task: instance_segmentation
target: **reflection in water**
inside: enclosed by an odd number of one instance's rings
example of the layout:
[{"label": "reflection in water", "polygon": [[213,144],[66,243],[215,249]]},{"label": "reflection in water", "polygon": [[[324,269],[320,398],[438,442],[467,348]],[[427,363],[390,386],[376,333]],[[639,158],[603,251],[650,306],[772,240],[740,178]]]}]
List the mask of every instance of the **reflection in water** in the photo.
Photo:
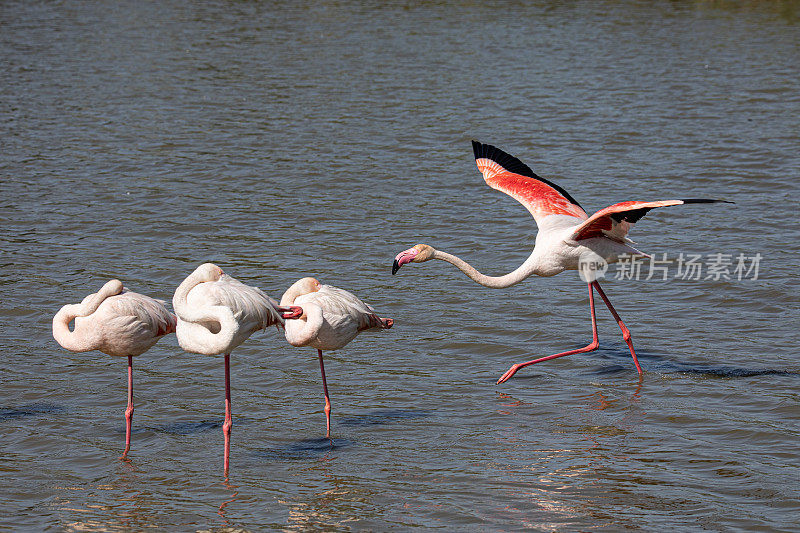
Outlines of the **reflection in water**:
[{"label": "reflection in water", "polygon": [[363,519],[375,511],[372,502],[373,493],[363,486],[363,480],[357,477],[340,475],[331,472],[336,463],[332,456],[328,456],[297,474],[300,479],[316,479],[319,488],[312,493],[304,493],[301,500],[278,500],[288,508],[287,529],[294,530],[320,529],[325,530],[336,528],[350,529],[349,523]]},{"label": "reflection in water", "polygon": [[[61,514],[71,517],[85,515],[87,519],[63,523],[64,530],[69,532],[122,531],[139,530],[157,527],[158,518],[145,510],[152,505],[151,496],[136,488],[143,485],[135,465],[132,461],[120,462],[118,478],[111,482],[98,484],[92,488],[77,486],[56,487],[61,494],[56,496],[54,505]],[[76,505],[73,500],[79,500],[83,502],[81,506]],[[101,503],[110,501],[115,503]]]},{"label": "reflection in water", "polygon": [[541,419],[530,414],[537,411],[532,403],[518,399],[507,393],[497,393],[499,415],[510,417],[518,424],[506,425],[505,433],[497,437],[497,442],[507,451],[491,465],[511,478],[508,498],[517,501],[521,498],[529,502],[530,507],[506,506],[498,510],[523,527],[544,530],[557,530],[578,519],[586,521],[587,515],[598,521],[589,528],[605,527],[617,522],[605,512],[595,512],[580,501],[579,495],[586,491],[595,492],[603,490],[603,473],[613,469],[615,462],[631,460],[620,453],[625,448],[619,440],[635,434],[631,420],[639,410],[637,405],[641,398],[642,380],[639,376],[636,388],[627,396],[613,397],[604,389],[576,396],[583,408],[566,411],[555,417],[551,417],[545,427],[531,427],[531,423],[541,423]]},{"label": "reflection in water", "polygon": [[223,502],[219,507],[218,511],[218,515],[223,519],[223,523],[230,526],[230,523],[225,516],[225,510],[226,506],[236,500],[239,494],[238,487],[229,483],[229,478],[227,475],[223,480],[222,484],[225,489],[231,492],[230,498]]}]

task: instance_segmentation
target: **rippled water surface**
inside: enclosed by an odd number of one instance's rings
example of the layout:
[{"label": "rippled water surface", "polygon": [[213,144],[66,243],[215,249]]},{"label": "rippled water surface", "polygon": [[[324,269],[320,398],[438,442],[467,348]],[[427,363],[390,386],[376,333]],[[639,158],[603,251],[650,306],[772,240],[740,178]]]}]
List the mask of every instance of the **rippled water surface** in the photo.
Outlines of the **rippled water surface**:
[{"label": "rippled water surface", "polygon": [[[10,1],[0,4],[0,340],[0,529],[73,531],[364,530],[537,530],[541,531],[696,530],[798,531],[800,524],[800,366],[798,359],[798,181],[800,132],[800,5],[796,2],[631,2],[427,3],[365,7],[356,3],[91,3]],[[125,361],[97,353],[68,353],[51,339],[52,314],[117,276],[131,289],[168,300],[181,280],[205,260],[275,296],[305,274],[353,291],[397,323],[390,331],[366,334],[326,358],[333,409],[333,442],[324,439],[323,398],[315,350],[291,348],[275,330],[256,334],[232,354],[234,421],[230,477],[222,474],[223,358],[185,354],[171,335],[134,362],[136,411],[130,462],[118,461],[124,443]],[[642,250],[673,261],[681,254],[699,254],[706,269],[713,254],[727,254],[732,278],[681,279],[675,262],[650,279],[618,279],[613,265],[604,288],[631,329],[644,372],[640,379],[608,310],[598,309],[601,349],[527,368],[502,386],[494,381],[513,363],[581,346],[591,338],[585,286],[573,271],[495,291],[479,286],[445,263],[406,266],[392,278],[393,255],[419,241],[436,245],[495,275],[513,270],[530,252],[537,227],[521,204],[485,186],[472,158],[471,138],[503,147],[572,193],[589,212],[621,200],[712,197],[733,200],[737,205],[689,205],[651,212],[630,234]],[[758,278],[732,275],[737,257],[760,257]]]}]

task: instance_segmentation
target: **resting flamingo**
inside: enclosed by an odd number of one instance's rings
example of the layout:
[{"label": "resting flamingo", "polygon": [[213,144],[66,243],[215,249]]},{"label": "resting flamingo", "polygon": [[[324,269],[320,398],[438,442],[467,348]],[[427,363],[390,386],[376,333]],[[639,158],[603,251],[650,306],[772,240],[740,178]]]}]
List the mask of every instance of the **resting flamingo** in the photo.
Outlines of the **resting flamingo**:
[{"label": "resting flamingo", "polygon": [[[134,411],[133,394],[132,359],[148,350],[164,336],[175,331],[177,318],[165,308],[164,302],[125,289],[121,281],[112,278],[98,292],[85,297],[80,304],[65,305],[55,315],[52,322],[53,336],[63,348],[76,352],[98,350],[111,356],[128,357],[128,404],[125,412],[126,424],[126,444],[121,459],[126,459],[130,449],[132,420]],[[70,332],[69,325],[74,320],[74,330]]]},{"label": "resting flamingo", "polygon": [[[534,275],[550,277],[566,270],[577,270],[588,260],[601,259],[609,263],[617,262],[621,256],[646,256],[631,245],[627,235],[632,225],[652,209],[683,204],[727,202],[723,200],[697,199],[651,201],[626,201],[609,206],[589,216],[572,196],[559,186],[537,175],[520,160],[493,146],[472,141],[473,149],[477,165],[488,185],[511,196],[524,205],[532,215],[539,229],[532,253],[516,270],[502,276],[495,277],[482,274],[462,259],[424,244],[419,244],[398,254],[395,258],[392,269],[394,275],[402,265],[437,259],[451,263],[479,284],[492,288],[506,288]],[[630,333],[592,273],[587,271],[593,340],[587,346],[516,364],[500,377],[497,383],[505,382],[523,367],[572,354],[594,351],[599,345],[597,331],[593,290],[597,291],[619,325],[638,372],[642,373],[632,342]]]},{"label": "resting flamingo", "polygon": [[188,352],[210,355],[224,354],[225,380],[225,420],[223,425],[224,445],[224,469],[226,476],[229,469],[230,436],[232,424],[230,389],[230,352],[257,331],[272,325],[283,326],[285,318],[292,318],[300,315],[301,309],[285,309],[258,288],[249,286],[225,274],[221,268],[211,263],[201,265],[178,286],[173,297],[173,307],[177,315],[176,333],[180,346]]},{"label": "resting flamingo", "polygon": [[325,408],[327,430],[326,437],[330,438],[330,417],[331,407],[326,380],[322,351],[336,350],[343,347],[351,341],[362,331],[373,329],[388,329],[392,327],[394,320],[379,317],[372,308],[350,292],[333,286],[320,284],[315,278],[307,277],[295,282],[283,295],[280,302],[282,306],[299,306],[304,311],[300,319],[285,324],[285,337],[291,345],[299,347],[308,346],[317,348],[325,398]]}]

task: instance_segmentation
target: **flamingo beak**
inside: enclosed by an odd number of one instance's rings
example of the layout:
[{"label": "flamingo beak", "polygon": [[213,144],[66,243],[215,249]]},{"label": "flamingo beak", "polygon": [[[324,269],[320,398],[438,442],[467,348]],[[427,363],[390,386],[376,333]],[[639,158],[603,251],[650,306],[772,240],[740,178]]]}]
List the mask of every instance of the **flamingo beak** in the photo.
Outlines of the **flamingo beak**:
[{"label": "flamingo beak", "polygon": [[302,307],[298,306],[292,306],[282,307],[277,308],[281,314],[282,318],[287,319],[297,319],[301,317],[304,312]]},{"label": "flamingo beak", "polygon": [[404,265],[412,262],[418,253],[418,249],[412,248],[399,253],[395,258],[392,267],[392,275],[396,274],[397,271]]}]

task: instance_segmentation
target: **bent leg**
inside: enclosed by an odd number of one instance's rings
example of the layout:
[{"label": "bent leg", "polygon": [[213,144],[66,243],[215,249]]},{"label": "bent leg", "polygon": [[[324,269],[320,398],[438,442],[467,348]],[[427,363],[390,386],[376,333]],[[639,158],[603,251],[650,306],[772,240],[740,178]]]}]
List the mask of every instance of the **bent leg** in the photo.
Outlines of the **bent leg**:
[{"label": "bent leg", "polygon": [[501,376],[497,382],[499,384],[504,382],[511,378],[518,370],[527,366],[557,358],[574,354],[590,352],[596,349],[599,345],[593,292],[593,286],[590,282],[588,286],[589,290],[589,302],[591,314],[593,341],[585,347],[556,354],[540,358],[530,361],[513,365],[506,373]]},{"label": "bent leg", "polygon": [[637,370],[640,375],[643,373],[639,364],[637,356],[634,350],[630,332],[612,305],[597,281],[592,282],[592,283],[617,322],[621,330],[623,338],[628,346]]}]

